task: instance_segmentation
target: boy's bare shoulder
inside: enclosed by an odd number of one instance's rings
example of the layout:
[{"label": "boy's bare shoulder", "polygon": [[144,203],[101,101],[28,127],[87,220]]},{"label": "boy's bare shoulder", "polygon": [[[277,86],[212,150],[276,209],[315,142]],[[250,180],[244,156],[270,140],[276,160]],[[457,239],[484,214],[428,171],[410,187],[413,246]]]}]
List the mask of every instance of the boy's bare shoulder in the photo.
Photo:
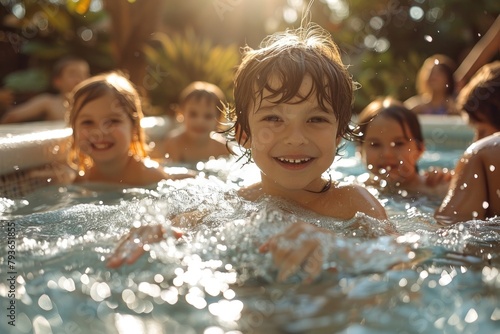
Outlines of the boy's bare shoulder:
[{"label": "boy's bare shoulder", "polygon": [[471,156],[479,152],[486,152],[491,153],[492,150],[496,151],[500,151],[500,132],[497,132],[489,136],[479,140],[470,145],[466,151],[464,156]]},{"label": "boy's bare shoulder", "polygon": [[363,186],[355,184],[350,184],[338,183],[327,192],[328,196],[338,209],[340,208],[347,218],[353,217],[356,213],[361,212],[372,217],[379,219],[388,219],[385,210],[379,201]]}]

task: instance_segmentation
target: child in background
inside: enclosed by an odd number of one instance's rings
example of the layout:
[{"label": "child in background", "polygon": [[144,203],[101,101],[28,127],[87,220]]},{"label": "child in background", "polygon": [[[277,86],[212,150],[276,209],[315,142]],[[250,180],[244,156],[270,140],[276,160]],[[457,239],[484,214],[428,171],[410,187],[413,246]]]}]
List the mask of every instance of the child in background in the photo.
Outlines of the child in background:
[{"label": "child in background", "polygon": [[405,106],[412,111],[418,114],[449,115],[458,114],[454,106],[455,101],[454,97],[455,83],[454,78],[455,64],[452,59],[444,55],[436,54],[426,59],[418,73],[416,83],[418,95],[412,97],[404,102]]},{"label": "child in background", "polygon": [[74,57],[66,57],[58,61],[53,68],[52,79],[52,86],[60,93],[56,95],[50,94],[41,94],[22,104],[7,111],[0,122],[4,124],[9,123],[16,123],[21,122],[46,120],[44,121],[64,120],[67,110],[68,97],[75,86],[89,77],[89,65],[85,60]]},{"label": "child in background", "polygon": [[216,131],[221,118],[221,111],[225,102],[225,98],[223,93],[219,87],[210,83],[201,81],[196,81],[187,86],[180,94],[180,111],[183,118],[183,126],[181,132],[168,137],[160,146],[153,157],[166,158],[168,162],[176,164],[195,164],[200,161],[204,161],[208,160],[212,157],[217,158],[223,156],[229,156],[230,154],[225,142],[213,131]]},{"label": "child in background", "polygon": [[140,98],[132,83],[119,72],[111,72],[89,78],[76,87],[70,103],[69,123],[73,130],[73,140],[69,158],[70,165],[78,171],[75,183],[90,183],[88,182],[119,184],[125,186],[143,186],[150,185],[171,177],[158,168],[158,164],[148,162],[145,146],[144,135],[140,122],[143,117]]},{"label": "child in background", "polygon": [[475,130],[474,142],[465,152],[457,164],[448,194],[435,214],[437,221],[446,224],[464,222],[473,219],[485,220],[485,219],[500,216],[500,60],[483,66],[460,92],[457,99],[457,106],[468,119],[469,123]]},{"label": "child in background", "polygon": [[[342,220],[349,220],[359,213],[381,220],[387,219],[384,207],[364,188],[357,185],[342,185],[322,177],[335,160],[338,146],[343,137],[350,138],[351,132],[349,127],[353,97],[353,82],[330,35],[320,27],[313,25],[308,27],[273,35],[264,40],[260,49],[253,50],[247,47],[236,74],[234,88],[235,108],[230,115],[235,124],[236,138],[246,151],[246,156],[255,162],[261,173],[261,182],[240,190],[240,195],[247,200],[256,201],[263,197],[279,197],[317,214]],[[279,271],[278,280],[282,281],[300,269],[301,264],[311,278],[321,273],[324,256],[321,245],[321,238],[334,232],[300,221],[287,226],[284,232],[272,237],[258,248],[263,253],[270,252]],[[160,225],[147,225],[132,229],[129,235],[125,236],[112,257],[108,261],[108,266],[114,267],[135,261],[144,251],[144,244],[161,240],[165,232]],[[291,247],[289,242],[295,242],[299,247]]]},{"label": "child in background", "polygon": [[434,173],[419,174],[417,163],[426,149],[420,124],[416,114],[406,108],[401,102],[389,97],[378,99],[370,103],[360,114],[357,120],[358,126],[357,132],[359,136],[358,147],[361,158],[369,171],[369,176],[363,175],[358,179],[366,185],[371,185],[391,193],[399,193],[405,195],[423,195],[442,199],[446,194],[451,176],[444,170],[438,170]]}]

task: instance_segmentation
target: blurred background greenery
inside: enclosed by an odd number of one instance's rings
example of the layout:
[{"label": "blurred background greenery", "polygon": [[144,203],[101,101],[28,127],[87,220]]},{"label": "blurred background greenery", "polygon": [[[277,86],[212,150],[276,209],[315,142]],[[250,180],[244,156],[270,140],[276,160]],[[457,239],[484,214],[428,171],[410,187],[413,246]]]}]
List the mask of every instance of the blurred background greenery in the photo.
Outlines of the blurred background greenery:
[{"label": "blurred background greenery", "polygon": [[[179,92],[188,83],[195,80],[209,81],[221,86],[231,101],[233,72],[240,59],[240,48],[245,45],[256,47],[265,36],[276,31],[299,26],[303,10],[309,1],[303,0],[23,0],[0,0],[0,85],[14,90],[19,101],[39,92],[50,90],[49,75],[51,67],[58,58],[69,54],[81,56],[89,62],[93,74],[118,68],[128,72],[132,80],[151,101],[152,107],[146,111],[150,114],[171,114]],[[354,78],[362,87],[356,91],[355,113],[377,96],[389,94],[403,100],[415,94],[415,77],[425,58],[436,53],[446,54],[459,63],[488,29],[500,12],[500,0],[315,0],[311,8],[312,20],[328,30],[338,44]]]}]

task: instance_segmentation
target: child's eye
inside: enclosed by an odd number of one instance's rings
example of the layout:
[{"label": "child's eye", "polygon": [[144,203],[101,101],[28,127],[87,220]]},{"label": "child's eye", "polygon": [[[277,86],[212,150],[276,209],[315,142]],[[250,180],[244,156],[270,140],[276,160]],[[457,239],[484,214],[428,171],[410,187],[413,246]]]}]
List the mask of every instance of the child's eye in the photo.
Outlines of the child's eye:
[{"label": "child's eye", "polygon": [[404,146],[406,143],[403,141],[396,141],[392,143],[392,146],[401,147],[399,146]]},{"label": "child's eye", "polygon": [[105,127],[109,127],[114,125],[119,124],[121,123],[121,119],[115,118],[113,119],[109,119],[103,122],[104,126]]},{"label": "child's eye", "polygon": [[80,125],[85,126],[89,126],[93,124],[94,123],[90,120],[83,120],[79,122]]},{"label": "child's eye", "polygon": [[265,121],[270,122],[280,122],[281,120],[281,118],[277,116],[273,115],[268,115],[270,116],[266,116],[261,120]]},{"label": "child's eye", "polygon": [[323,117],[314,117],[308,120],[309,123],[318,123],[329,122],[328,119],[327,119]]}]

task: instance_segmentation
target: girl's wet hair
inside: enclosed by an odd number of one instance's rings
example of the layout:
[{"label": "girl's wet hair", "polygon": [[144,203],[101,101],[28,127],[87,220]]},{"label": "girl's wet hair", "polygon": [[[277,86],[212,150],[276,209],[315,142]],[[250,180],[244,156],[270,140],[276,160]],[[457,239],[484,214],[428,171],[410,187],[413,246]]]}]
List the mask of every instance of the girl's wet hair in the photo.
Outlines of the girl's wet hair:
[{"label": "girl's wet hair", "polygon": [[[229,119],[234,122],[234,127],[238,141],[242,146],[251,136],[248,120],[248,115],[252,106],[259,106],[264,99],[276,104],[288,103],[297,96],[300,98],[296,103],[312,98],[316,98],[321,108],[326,112],[333,113],[339,122],[338,135],[350,139],[351,135],[350,122],[352,113],[353,95],[353,81],[341,59],[339,49],[327,31],[315,24],[309,22],[308,26],[271,35],[264,39],[259,49],[245,48],[242,61],[236,72],[234,83],[234,92],[235,108],[229,112]],[[303,96],[298,95],[303,80],[306,76],[310,76],[313,83],[311,90]]]},{"label": "girl's wet hair", "polygon": [[500,61],[496,61],[485,65],[475,74],[471,80],[460,92],[457,98],[457,109],[467,113],[470,119],[479,122],[489,122],[498,130],[500,130]]},{"label": "girl's wet hair", "polygon": [[[362,110],[357,119],[358,126],[355,131],[357,135],[356,140],[358,144],[364,142],[366,131],[371,121],[378,116],[390,118],[398,122],[407,140],[415,140],[418,147],[424,148],[424,139],[420,123],[416,114],[405,107],[402,102],[391,97],[377,98]],[[408,129],[410,133],[406,133]]]},{"label": "girl's wet hair", "polygon": [[[92,101],[111,93],[115,97],[118,104],[131,120],[134,133],[130,148],[130,154],[138,158],[143,158],[147,156],[144,131],[140,124],[141,120],[144,116],[142,110],[141,99],[135,87],[124,74],[118,71],[114,71],[94,76],[82,82],[74,88],[70,101],[69,115],[68,120],[70,126],[75,130],[76,120],[79,113],[83,107]],[[73,138],[68,158],[71,165],[80,171],[90,168],[93,164],[91,158],[80,151],[76,144],[75,135],[73,131]]]},{"label": "girl's wet hair", "polygon": [[424,62],[417,75],[417,79],[416,86],[417,92],[421,95],[430,94],[429,89],[427,82],[431,73],[434,68],[438,68],[440,70],[445,74],[447,81],[447,87],[446,92],[448,96],[453,96],[455,89],[455,80],[453,75],[456,69],[455,62],[449,57],[445,55],[441,54],[435,54],[435,55],[428,57]]}]

